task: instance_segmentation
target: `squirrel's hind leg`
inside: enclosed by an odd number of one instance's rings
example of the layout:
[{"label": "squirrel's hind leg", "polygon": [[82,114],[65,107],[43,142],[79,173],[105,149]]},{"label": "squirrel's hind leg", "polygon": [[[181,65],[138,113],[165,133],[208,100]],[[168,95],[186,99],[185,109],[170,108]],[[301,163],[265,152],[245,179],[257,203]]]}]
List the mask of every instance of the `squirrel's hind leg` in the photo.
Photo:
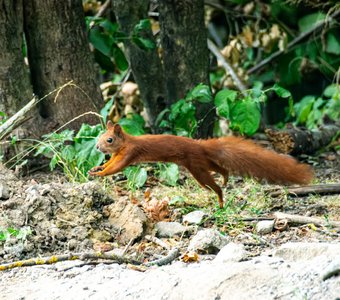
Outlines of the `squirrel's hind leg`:
[{"label": "squirrel's hind leg", "polygon": [[201,186],[207,189],[212,190],[217,194],[220,208],[223,208],[223,194],[221,188],[217,185],[209,171],[201,168],[196,169],[190,169],[188,168],[191,173],[196,180],[198,181]]}]

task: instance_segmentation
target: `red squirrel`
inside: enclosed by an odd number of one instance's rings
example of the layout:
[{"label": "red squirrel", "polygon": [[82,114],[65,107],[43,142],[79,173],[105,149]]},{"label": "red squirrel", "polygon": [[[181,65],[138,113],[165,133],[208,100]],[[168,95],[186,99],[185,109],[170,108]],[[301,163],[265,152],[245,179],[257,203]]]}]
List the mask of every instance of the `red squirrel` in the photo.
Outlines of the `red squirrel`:
[{"label": "red squirrel", "polygon": [[107,121],[107,131],[100,136],[96,148],[106,154],[112,154],[110,160],[104,164],[93,168],[89,171],[89,175],[96,176],[105,176],[117,173],[129,165],[142,162],[172,162],[185,167],[189,171],[202,187],[214,191],[217,195],[220,208],[223,208],[223,196],[221,188],[217,185],[211,173],[213,171],[223,175],[225,185],[230,174],[255,177],[257,179],[266,179],[269,183],[288,184],[307,184],[313,179],[313,172],[310,166],[298,162],[294,158],[265,149],[248,140],[238,137],[224,137],[205,140],[196,140],[185,137],[170,135],[152,135],[132,136],[124,132],[120,125]]}]

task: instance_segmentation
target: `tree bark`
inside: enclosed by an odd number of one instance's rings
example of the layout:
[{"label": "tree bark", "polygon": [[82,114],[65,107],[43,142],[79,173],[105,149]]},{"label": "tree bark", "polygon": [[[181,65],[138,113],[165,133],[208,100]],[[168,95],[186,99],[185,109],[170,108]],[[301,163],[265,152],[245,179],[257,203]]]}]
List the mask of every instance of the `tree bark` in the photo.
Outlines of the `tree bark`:
[{"label": "tree bark", "polygon": [[[163,58],[167,103],[171,104],[184,97],[189,90],[200,83],[209,84],[209,54],[207,46],[207,34],[204,21],[204,0],[195,1],[185,0],[163,0],[158,2],[159,6],[161,33],[161,42],[163,50]],[[212,103],[204,104],[200,103],[196,103],[196,116],[199,123],[197,134],[198,137],[207,137],[212,135],[212,132],[215,115]]]},{"label": "tree bark", "polygon": [[[95,72],[92,55],[91,55],[85,29],[84,16],[81,0],[67,0],[63,1],[53,0],[27,0],[24,7],[25,23],[25,32],[27,41],[28,55],[34,93],[40,98],[56,88],[71,80],[81,89],[68,87],[62,90],[57,98],[51,97],[39,103],[39,112],[46,125],[33,128],[41,134],[52,131],[79,115],[88,111],[97,111],[102,100],[101,94],[95,78]],[[98,118],[91,115],[87,115],[69,124],[68,128],[77,130],[83,122],[93,124],[98,123]]]},{"label": "tree bark", "polygon": [[17,111],[32,99],[33,92],[30,84],[29,71],[28,66],[25,64],[22,50],[23,42],[23,5],[22,0],[0,0],[0,39],[1,43],[0,60],[0,111],[4,112],[9,117],[16,113]]},{"label": "tree bark", "polygon": [[[124,43],[132,72],[135,80],[139,87],[142,100],[148,116],[149,123],[153,132],[157,132],[158,130],[155,123],[157,116],[165,107],[165,89],[163,76],[162,65],[156,49],[143,50],[138,47],[128,38]],[[143,0],[129,1],[121,0],[112,0],[112,5],[116,18],[121,30],[128,36],[130,36],[134,27],[138,24],[140,20],[148,18],[148,8],[149,0]],[[150,29],[147,38],[150,39],[154,39],[154,38]]]}]

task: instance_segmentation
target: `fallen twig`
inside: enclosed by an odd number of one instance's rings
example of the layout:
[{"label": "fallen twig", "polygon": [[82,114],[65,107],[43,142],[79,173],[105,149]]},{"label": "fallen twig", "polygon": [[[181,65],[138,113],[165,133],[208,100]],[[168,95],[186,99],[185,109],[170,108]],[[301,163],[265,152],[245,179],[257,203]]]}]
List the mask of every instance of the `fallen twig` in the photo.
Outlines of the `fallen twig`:
[{"label": "fallen twig", "polygon": [[126,263],[138,265],[142,264],[141,262],[121,256],[116,255],[111,253],[105,253],[97,252],[99,253],[91,252],[86,252],[84,253],[72,253],[59,255],[55,255],[47,257],[37,258],[25,260],[17,261],[0,265],[0,271],[8,270],[13,268],[31,266],[39,265],[52,264],[63,261],[74,260],[78,259],[83,260],[90,259],[94,259],[98,260],[99,259],[110,260],[113,262],[121,264]]},{"label": "fallen twig", "polygon": [[177,248],[172,248],[174,249],[170,250],[167,256],[161,258],[154,261],[153,261],[143,264],[148,267],[155,265],[161,266],[164,265],[169,264],[174,260],[180,255],[179,249]]},{"label": "fallen twig", "polygon": [[108,8],[110,8],[111,4],[111,0],[107,0],[100,8],[96,15],[94,16],[98,18],[99,18],[103,16]]},{"label": "fallen twig", "polygon": [[340,223],[339,221],[335,221],[325,220],[320,218],[314,217],[307,217],[305,216],[288,214],[280,212],[275,212],[273,215],[278,219],[285,219],[289,222],[287,223],[302,224],[313,224],[317,226],[329,226],[336,227],[340,228]]},{"label": "fallen twig", "polygon": [[280,196],[281,195],[285,193],[292,196],[304,196],[310,194],[317,194],[321,195],[328,194],[339,194],[340,192],[340,184],[322,184],[320,185],[314,185],[295,187],[277,190],[269,193],[269,196],[274,197]]},{"label": "fallen twig", "polygon": [[160,246],[165,249],[170,250],[170,246],[163,241],[158,238],[154,236],[147,235],[146,234],[145,239],[154,243]]}]

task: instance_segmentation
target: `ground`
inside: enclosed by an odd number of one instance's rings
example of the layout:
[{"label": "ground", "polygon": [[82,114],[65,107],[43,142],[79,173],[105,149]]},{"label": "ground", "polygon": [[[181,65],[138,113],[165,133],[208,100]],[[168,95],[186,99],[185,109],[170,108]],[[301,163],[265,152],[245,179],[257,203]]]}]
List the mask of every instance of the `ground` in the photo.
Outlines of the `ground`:
[{"label": "ground", "polygon": [[[256,232],[256,224],[262,219],[271,218],[274,210],[299,215],[316,217],[332,221],[340,221],[340,195],[313,195],[293,198],[284,193],[280,196],[273,198],[268,196],[268,192],[273,186],[257,183],[251,179],[232,178],[224,191],[226,204],[223,210],[218,209],[214,194],[203,190],[184,172],[180,179],[181,187],[167,187],[151,176],[148,181],[147,188],[137,191],[128,191],[125,181],[93,180],[84,184],[69,183],[60,173],[36,173],[20,178],[1,165],[0,172],[0,263],[67,253],[79,253],[93,251],[114,251],[142,262],[152,261],[168,253],[168,249],[149,238],[160,235],[155,226],[160,221],[175,221],[190,229],[176,235],[160,238],[169,248],[178,247],[182,256],[186,253],[190,242],[199,230],[214,228],[228,237],[228,241],[245,246],[247,254],[237,266],[236,272],[228,264],[229,275],[216,275],[215,281],[239,283],[235,278],[243,278],[245,282],[255,280],[251,275],[246,281],[244,273],[250,271],[254,274],[262,274],[256,286],[265,286],[256,294],[259,298],[269,293],[268,283],[277,284],[277,280],[285,280],[281,271],[285,270],[288,277],[297,285],[318,279],[314,276],[318,269],[324,269],[330,262],[328,257],[317,261],[313,264],[299,260],[297,264],[267,259],[269,251],[274,251],[287,242],[314,242],[339,245],[340,239],[339,229],[326,226],[318,227],[311,224],[299,225],[290,224],[281,228],[275,228],[269,233],[263,235]],[[175,264],[150,270],[145,273],[132,270],[122,266],[99,265],[95,266],[82,263],[77,267],[37,267],[21,268],[5,271],[0,281],[0,286],[7,291],[6,299],[42,299],[41,288],[46,282],[62,280],[57,284],[69,284],[69,293],[78,293],[74,287],[78,281],[93,277],[93,281],[106,286],[107,280],[126,287],[134,280],[145,282],[155,277],[163,281],[163,274],[167,274],[168,282],[172,280],[182,286],[199,266],[185,268],[183,261]],[[340,156],[333,153],[325,153],[317,158],[307,158],[314,166],[316,177],[315,183],[340,183]],[[219,250],[214,251],[198,251],[193,264],[199,264],[204,272],[221,269],[221,264],[212,266],[209,261]],[[316,298],[324,293],[333,293],[335,288],[340,288],[339,277],[333,277],[317,289],[311,294],[306,293],[301,285],[302,295],[311,295]],[[205,216],[199,224],[192,226],[183,222],[183,216],[192,211],[204,210]],[[75,299],[85,299],[91,295],[93,299],[104,299],[111,294],[96,288],[97,293],[84,288],[84,296]],[[111,295],[130,298],[117,287]],[[273,287],[273,292],[277,297],[286,288],[283,283],[282,289]],[[23,298],[14,296],[19,286],[23,287],[20,295],[27,295]],[[164,292],[160,297],[164,297],[172,288],[165,285]],[[203,284],[207,279],[199,275],[197,281]],[[221,288],[221,295],[228,295],[228,288]],[[27,293],[26,283],[33,292],[32,298]],[[294,271],[300,269],[305,273],[295,276]],[[185,292],[179,291],[185,299],[191,299]],[[141,293],[136,286],[131,295]],[[56,290],[52,299],[61,297]],[[109,275],[111,269],[121,275]],[[240,299],[252,293],[250,288]],[[272,281],[268,277],[272,278],[274,273],[279,277]],[[260,267],[256,266],[256,258],[260,261]],[[98,271],[107,275],[100,278]],[[206,283],[210,288],[214,288],[213,283]],[[91,281],[86,280],[85,286],[89,286]],[[72,271],[78,280],[72,279]],[[127,282],[123,283],[121,278],[126,278]],[[33,280],[32,285],[25,281]],[[152,282],[148,290],[152,291]],[[292,292],[288,291],[288,298]],[[279,299],[286,299],[284,295]]]}]

